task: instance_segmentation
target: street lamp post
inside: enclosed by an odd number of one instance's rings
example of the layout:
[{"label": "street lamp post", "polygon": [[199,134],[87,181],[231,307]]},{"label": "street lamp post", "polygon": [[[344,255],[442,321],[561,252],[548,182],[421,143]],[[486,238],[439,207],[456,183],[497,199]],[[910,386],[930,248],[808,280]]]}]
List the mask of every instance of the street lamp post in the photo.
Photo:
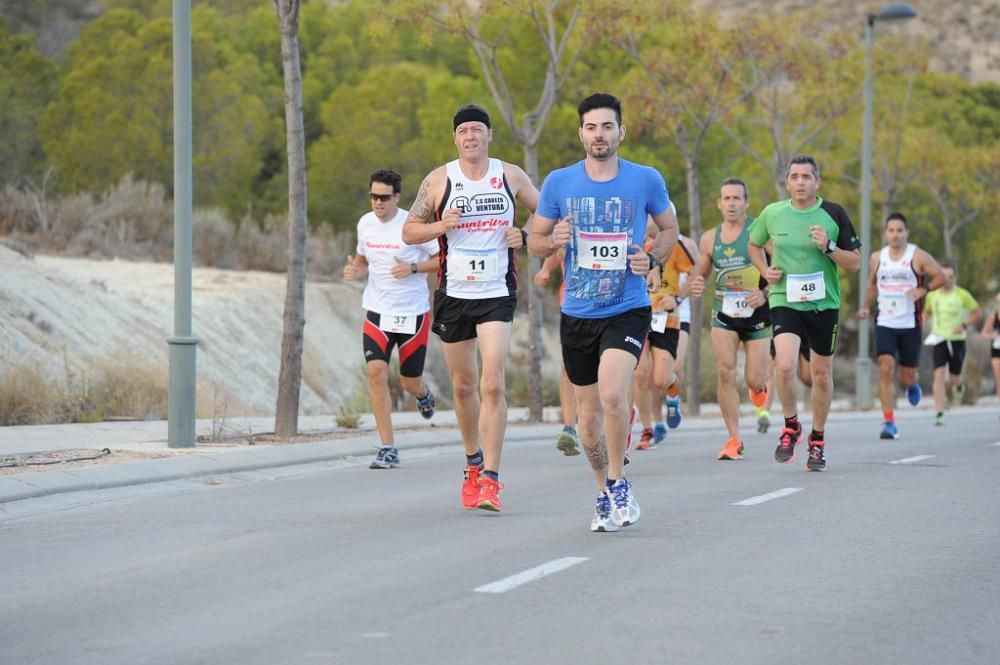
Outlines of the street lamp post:
[{"label": "street lamp post", "polygon": [[[865,69],[863,135],[862,144],[861,204],[860,217],[862,253],[871,252],[871,209],[873,110],[873,66],[874,25],[876,21],[906,20],[917,17],[916,12],[908,5],[900,3],[888,4],[879,14],[868,14],[865,25]],[[856,368],[855,400],[857,408],[868,409],[872,408],[871,359],[869,355],[870,341],[870,323],[865,319],[859,326],[858,349]],[[863,255],[860,267],[859,284],[859,308],[863,307],[869,279],[869,260]]]},{"label": "street lamp post", "polygon": [[168,444],[170,448],[195,446],[196,360],[197,339],[192,335],[192,225],[193,189],[192,178],[191,19],[191,0],[173,0],[174,139],[174,261],[175,267],[174,312],[174,335],[168,338],[169,352]]}]

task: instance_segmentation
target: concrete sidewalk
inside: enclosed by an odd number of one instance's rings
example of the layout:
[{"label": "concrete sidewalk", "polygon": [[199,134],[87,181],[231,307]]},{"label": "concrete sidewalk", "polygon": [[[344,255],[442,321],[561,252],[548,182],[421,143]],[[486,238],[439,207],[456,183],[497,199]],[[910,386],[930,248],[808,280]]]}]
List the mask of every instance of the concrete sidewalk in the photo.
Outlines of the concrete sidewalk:
[{"label": "concrete sidewalk", "polygon": [[[179,449],[167,447],[167,421],[157,421],[0,427],[0,458],[82,449],[93,450],[133,451],[158,458],[139,461],[72,466],[0,476],[0,504],[67,492],[87,491],[289,466],[372,456],[379,441],[371,414],[364,414],[358,429],[337,428],[333,416],[306,416],[299,419],[299,432],[318,436],[317,440],[301,443],[200,443],[193,448]],[[461,444],[454,411],[439,411],[429,423],[414,412],[393,413],[397,447],[404,450]],[[527,423],[527,408],[511,408],[506,440],[553,442],[561,426],[558,408],[545,408],[544,423]],[[703,404],[699,418],[686,417],[681,431],[724,431],[716,404]],[[245,418],[228,420],[225,431],[244,435],[273,433],[274,418]],[[880,419],[879,413],[851,411],[847,400],[836,400],[831,419],[850,418]],[[202,437],[213,430],[212,420],[198,420],[195,432]],[[744,404],[743,415],[751,413]],[[984,402],[996,403],[992,397]]]}]

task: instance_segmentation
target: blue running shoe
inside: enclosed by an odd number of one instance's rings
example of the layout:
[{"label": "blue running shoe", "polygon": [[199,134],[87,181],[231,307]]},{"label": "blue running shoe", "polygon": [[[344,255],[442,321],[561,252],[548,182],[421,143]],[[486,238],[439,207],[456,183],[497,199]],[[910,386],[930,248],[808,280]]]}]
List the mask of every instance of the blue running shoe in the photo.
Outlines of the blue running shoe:
[{"label": "blue running shoe", "polygon": [[654,427],[654,445],[658,445],[666,440],[668,431],[664,423],[656,423]]},{"label": "blue running shoe", "polygon": [[906,393],[909,403],[914,406],[918,405],[922,397],[922,390],[919,383],[914,383],[908,387]]},{"label": "blue running shoe", "polygon": [[677,397],[667,397],[665,401],[667,412],[667,426],[672,429],[678,428],[682,420],[680,401],[680,396]]},{"label": "blue running shoe", "polygon": [[416,397],[418,411],[423,418],[428,420],[431,419],[435,412],[436,404],[435,397],[428,387],[427,394],[422,398]]},{"label": "blue running shoe", "polygon": [[899,438],[898,430],[894,422],[884,422],[880,435],[880,439],[886,440]]},{"label": "blue running shoe", "polygon": [[612,518],[612,505],[611,500],[607,492],[602,492],[597,498],[595,513],[591,525],[591,531],[596,532],[614,532],[618,530],[618,526]]},{"label": "blue running shoe", "polygon": [[572,456],[579,455],[579,437],[575,429],[569,426],[565,426],[557,438],[557,448],[566,456]]},{"label": "blue running shoe", "polygon": [[630,482],[624,477],[619,479],[607,489],[611,503],[611,516],[614,523],[620,527],[632,525],[638,520],[641,513],[639,505],[635,499]]},{"label": "blue running shoe", "polygon": [[369,469],[388,469],[400,466],[399,456],[397,448],[393,446],[381,446],[378,451],[376,457],[369,465]]}]

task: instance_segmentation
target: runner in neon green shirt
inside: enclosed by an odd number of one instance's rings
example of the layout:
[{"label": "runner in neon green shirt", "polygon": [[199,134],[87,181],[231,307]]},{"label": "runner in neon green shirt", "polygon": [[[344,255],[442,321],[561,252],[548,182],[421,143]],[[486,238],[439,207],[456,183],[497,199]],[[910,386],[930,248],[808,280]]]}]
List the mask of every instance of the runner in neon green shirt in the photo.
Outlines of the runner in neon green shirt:
[{"label": "runner in neon green shirt", "polygon": [[965,390],[961,378],[965,355],[966,326],[975,326],[983,313],[973,296],[966,289],[956,286],[957,270],[953,265],[942,263],[943,270],[948,280],[945,286],[929,294],[925,300],[924,323],[931,319],[931,333],[925,341],[926,345],[933,346],[933,360],[934,370],[933,393],[936,411],[935,425],[940,426],[944,424],[943,417],[946,404],[945,371],[947,365],[950,383],[957,399],[961,400]]},{"label": "runner in neon green shirt", "polygon": [[[808,440],[809,453],[806,468],[811,471],[825,470],[824,429],[832,397],[832,363],[839,321],[840,291],[838,267],[853,272],[860,268],[860,245],[848,216],[841,206],[818,197],[820,174],[816,161],[806,154],[791,158],[786,171],[786,186],[791,198],[767,206],[750,229],[749,257],[770,287],[768,295],[776,354],[776,383],[786,422],[775,451],[775,461],[789,463],[802,431],[797,415],[795,382],[800,345],[809,344],[812,381],[813,429]],[[766,260],[764,247],[770,241],[772,248],[771,265]]]}]

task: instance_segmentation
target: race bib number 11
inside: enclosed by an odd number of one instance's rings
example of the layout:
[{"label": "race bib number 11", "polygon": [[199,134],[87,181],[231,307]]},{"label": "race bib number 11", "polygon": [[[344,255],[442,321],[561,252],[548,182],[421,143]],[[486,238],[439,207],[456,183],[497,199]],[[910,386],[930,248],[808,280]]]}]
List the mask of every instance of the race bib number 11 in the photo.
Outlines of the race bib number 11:
[{"label": "race bib number 11", "polygon": [[456,248],[451,250],[448,259],[448,279],[456,281],[495,281],[497,277],[497,251],[490,249],[481,250],[464,248]]}]

